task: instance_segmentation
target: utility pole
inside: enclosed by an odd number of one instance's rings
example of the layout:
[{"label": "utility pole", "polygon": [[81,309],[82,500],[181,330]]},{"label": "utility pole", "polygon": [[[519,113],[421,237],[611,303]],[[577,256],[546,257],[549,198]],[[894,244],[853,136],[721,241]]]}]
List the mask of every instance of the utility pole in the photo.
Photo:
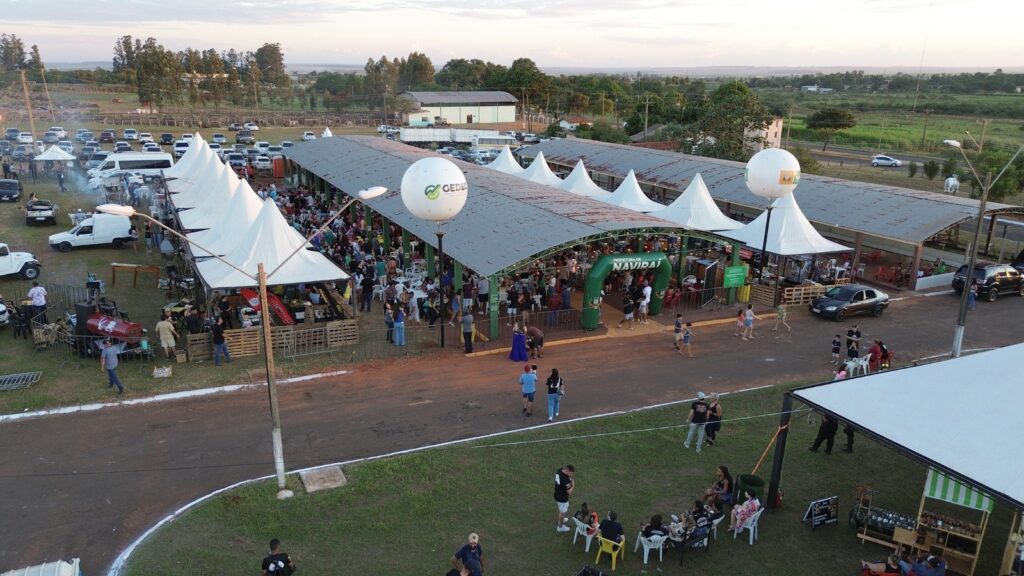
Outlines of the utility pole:
[{"label": "utility pole", "polygon": [[648,136],[649,105],[650,101],[650,95],[648,92],[645,96],[645,104],[644,125],[643,140],[646,141]]},{"label": "utility pole", "polygon": [[791,103],[787,111],[786,129],[786,144],[785,148],[790,150],[790,144],[791,142],[790,137],[792,122],[791,123],[792,109],[793,107]]},{"label": "utility pole", "polygon": [[[33,135],[33,140],[35,137],[36,131],[28,87],[25,72],[26,71],[22,70],[20,72],[25,102],[30,124],[30,129]],[[35,145],[33,141],[32,146],[34,150]]]},{"label": "utility pole", "polygon": [[990,171],[986,177],[980,203],[974,234],[967,252],[968,261],[967,268],[961,293],[961,298],[951,355],[954,358],[958,358],[961,354],[968,308],[968,296],[974,275],[975,264],[988,195],[992,184],[992,176]]},{"label": "utility pole", "polygon": [[983,152],[983,150],[985,139],[985,135],[987,127],[991,120],[986,118],[978,122],[982,123],[982,131],[980,140],[979,145],[979,153]]},{"label": "utility pole", "polygon": [[49,93],[45,77],[45,68],[41,66],[40,71],[45,93],[47,98],[49,109],[51,117],[51,122],[56,123],[53,104]]}]

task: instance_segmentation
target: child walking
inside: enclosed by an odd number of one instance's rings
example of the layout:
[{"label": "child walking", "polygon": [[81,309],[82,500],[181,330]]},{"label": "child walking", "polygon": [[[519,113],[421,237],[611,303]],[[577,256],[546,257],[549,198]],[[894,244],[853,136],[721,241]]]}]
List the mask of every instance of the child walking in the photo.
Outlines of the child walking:
[{"label": "child walking", "polygon": [[840,354],[842,343],[840,334],[836,334],[833,339],[831,343],[832,363],[834,365],[840,365]]},{"label": "child walking", "polygon": [[785,303],[780,303],[776,308],[776,321],[772,331],[777,331],[780,323],[787,328],[787,332],[791,331],[790,325],[786,322],[787,316],[787,311]]},{"label": "child walking", "polygon": [[691,347],[691,342],[693,334],[692,326],[692,322],[687,322],[684,330],[682,336],[682,347],[679,351],[681,355],[684,347],[689,357],[693,358]]},{"label": "child walking", "polygon": [[736,321],[736,325],[737,331],[733,334],[736,336],[741,336],[744,330],[744,312],[741,308],[737,313]]}]

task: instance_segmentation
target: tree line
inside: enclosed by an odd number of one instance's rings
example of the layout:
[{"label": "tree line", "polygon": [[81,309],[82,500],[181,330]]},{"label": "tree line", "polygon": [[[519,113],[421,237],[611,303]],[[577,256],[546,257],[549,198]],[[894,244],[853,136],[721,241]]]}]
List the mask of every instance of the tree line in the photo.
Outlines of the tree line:
[{"label": "tree line", "polygon": [[899,73],[893,75],[867,74],[862,70],[856,70],[825,74],[811,74],[750,78],[747,83],[753,88],[784,88],[815,85],[837,91],[849,91],[871,93],[883,91],[895,93],[912,93],[917,91],[953,94],[1006,93],[1014,93],[1018,87],[1024,86],[1024,74],[1014,73],[1006,74],[1000,68],[991,73],[982,72],[949,74],[945,73],[918,75]]}]

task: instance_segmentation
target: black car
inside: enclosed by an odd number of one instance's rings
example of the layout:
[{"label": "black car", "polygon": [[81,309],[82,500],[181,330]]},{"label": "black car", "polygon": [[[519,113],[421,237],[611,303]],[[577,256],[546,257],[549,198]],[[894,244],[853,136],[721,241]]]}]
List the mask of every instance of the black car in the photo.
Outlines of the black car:
[{"label": "black car", "polygon": [[116,138],[116,131],[112,129],[108,129],[101,132],[99,140],[102,143],[111,143],[115,142]]},{"label": "black car", "polygon": [[13,146],[11,142],[5,139],[0,139],[0,155],[5,155],[9,154],[13,148]]},{"label": "black car", "polygon": [[20,199],[23,192],[23,186],[20,180],[10,179],[0,179],[0,200],[16,202]]},{"label": "black car", "polygon": [[[973,279],[978,285],[978,296],[986,299],[991,302],[997,300],[1000,295],[1009,294],[1019,294],[1024,296],[1024,276],[1021,271],[1009,264],[998,264],[983,262],[979,262],[975,264]],[[953,278],[952,287],[958,295],[962,294],[967,273],[967,265],[962,265],[957,271]]]},{"label": "black car", "polygon": [[19,128],[6,128],[4,139],[12,142],[17,141],[18,137],[21,132]]},{"label": "black car", "polygon": [[811,313],[839,321],[845,320],[848,316],[863,313],[869,313],[876,317],[881,316],[890,301],[889,296],[880,290],[867,286],[854,284],[832,286],[823,295],[812,300],[809,306]]},{"label": "black car", "polygon": [[97,148],[93,146],[84,146],[78,150],[77,159],[84,162],[89,160],[95,152]]},{"label": "black car", "polygon": [[159,143],[163,145],[171,145],[175,142],[174,133],[161,133],[159,139]]}]

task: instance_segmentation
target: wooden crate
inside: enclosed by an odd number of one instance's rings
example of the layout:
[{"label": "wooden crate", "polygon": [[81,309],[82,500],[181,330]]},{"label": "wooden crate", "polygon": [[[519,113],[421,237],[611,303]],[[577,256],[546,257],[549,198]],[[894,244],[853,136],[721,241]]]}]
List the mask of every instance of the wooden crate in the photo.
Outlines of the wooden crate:
[{"label": "wooden crate", "polygon": [[774,287],[757,284],[751,284],[751,300],[757,302],[770,306],[774,306]]},{"label": "wooden crate", "polygon": [[260,328],[248,328],[244,329],[228,330],[224,332],[225,341],[232,357],[246,357],[260,355],[262,348],[262,337]]},{"label": "wooden crate", "polygon": [[343,320],[328,322],[326,326],[327,338],[327,345],[331,348],[358,344],[359,340],[358,323],[356,320]]},{"label": "wooden crate", "polygon": [[809,285],[795,286],[784,289],[783,296],[784,302],[788,305],[797,305],[808,304],[813,299],[823,294],[826,289],[824,285],[817,284]]},{"label": "wooden crate", "polygon": [[203,361],[212,358],[212,335],[208,332],[196,334],[188,334],[186,337],[186,353],[189,362]]}]

